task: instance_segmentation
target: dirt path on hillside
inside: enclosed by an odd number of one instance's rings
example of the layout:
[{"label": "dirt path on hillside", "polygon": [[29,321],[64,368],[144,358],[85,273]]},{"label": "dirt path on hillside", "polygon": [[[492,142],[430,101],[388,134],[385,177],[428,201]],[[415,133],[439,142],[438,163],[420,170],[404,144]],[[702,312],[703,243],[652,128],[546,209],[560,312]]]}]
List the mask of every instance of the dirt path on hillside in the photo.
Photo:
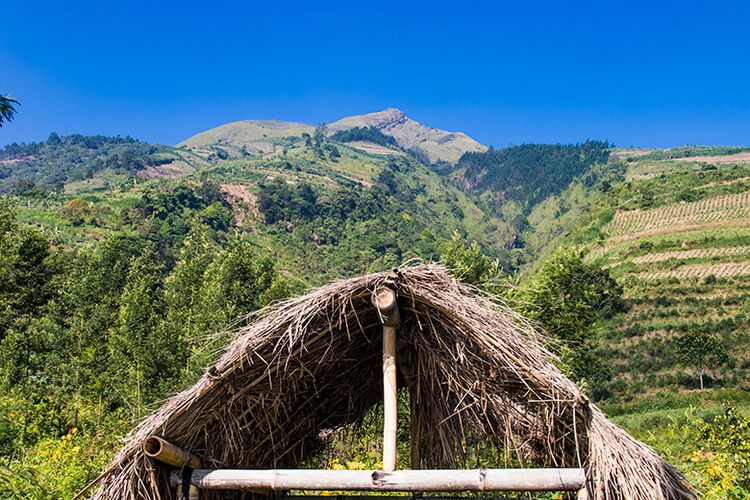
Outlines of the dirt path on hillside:
[{"label": "dirt path on hillside", "polygon": [[354,141],[346,143],[346,144],[351,147],[361,150],[369,154],[385,155],[402,156],[406,156],[406,154],[399,150],[393,149],[374,143],[362,141]]},{"label": "dirt path on hillside", "polygon": [[630,261],[636,264],[641,264],[661,262],[672,259],[679,259],[681,260],[693,258],[718,257],[732,255],[742,255],[750,253],[750,246],[735,246],[733,247],[717,247],[687,250],[665,252],[648,254],[636,257]]}]

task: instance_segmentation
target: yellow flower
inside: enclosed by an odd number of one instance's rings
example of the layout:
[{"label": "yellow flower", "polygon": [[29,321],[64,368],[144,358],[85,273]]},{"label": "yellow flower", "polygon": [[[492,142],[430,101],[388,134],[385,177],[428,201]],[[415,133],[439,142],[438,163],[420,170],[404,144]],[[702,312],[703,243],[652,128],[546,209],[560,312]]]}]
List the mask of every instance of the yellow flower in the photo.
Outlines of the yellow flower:
[{"label": "yellow flower", "polygon": [[365,470],[366,468],[365,464],[358,460],[354,460],[356,461],[350,461],[346,463],[347,469],[350,470]]}]

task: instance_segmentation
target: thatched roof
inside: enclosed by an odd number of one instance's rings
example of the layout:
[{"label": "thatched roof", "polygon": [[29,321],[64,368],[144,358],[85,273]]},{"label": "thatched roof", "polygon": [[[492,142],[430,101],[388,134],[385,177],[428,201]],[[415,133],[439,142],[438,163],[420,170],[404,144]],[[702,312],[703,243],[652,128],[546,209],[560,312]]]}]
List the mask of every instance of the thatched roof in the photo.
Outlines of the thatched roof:
[{"label": "thatched roof", "polygon": [[[375,288],[388,283],[397,290],[401,315],[399,359],[407,361],[400,369],[409,381],[417,409],[411,419],[425,429],[423,467],[460,467],[461,440],[471,436],[513,450],[523,463],[544,467],[586,467],[597,499],[677,499],[694,498],[679,472],[647,447],[610,422],[553,363],[554,359],[534,330],[517,314],[457,283],[441,266],[418,266],[336,282],[258,313],[251,325],[239,331],[222,356],[195,385],[173,397],[129,434],[127,443],[106,470],[94,499],[172,498],[167,470],[143,455],[142,445],[150,435],[158,435],[202,457],[206,468],[294,468],[324,448],[323,431],[355,422],[381,400],[381,325],[370,296]],[[228,498],[227,494],[206,493],[202,498]]]}]

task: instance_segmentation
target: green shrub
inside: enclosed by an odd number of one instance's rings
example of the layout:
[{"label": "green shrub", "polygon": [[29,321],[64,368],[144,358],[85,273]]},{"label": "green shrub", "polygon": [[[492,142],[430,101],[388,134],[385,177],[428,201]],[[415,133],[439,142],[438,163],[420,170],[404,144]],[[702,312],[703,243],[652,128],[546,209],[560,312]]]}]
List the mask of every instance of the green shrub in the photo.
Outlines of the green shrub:
[{"label": "green shrub", "polygon": [[735,499],[746,498],[750,495],[750,419],[745,416],[739,414],[733,406],[725,404],[723,413],[708,421],[701,421],[701,432],[704,442],[704,449],[709,455],[710,464],[706,469],[710,487],[706,494],[715,494],[719,497]]}]

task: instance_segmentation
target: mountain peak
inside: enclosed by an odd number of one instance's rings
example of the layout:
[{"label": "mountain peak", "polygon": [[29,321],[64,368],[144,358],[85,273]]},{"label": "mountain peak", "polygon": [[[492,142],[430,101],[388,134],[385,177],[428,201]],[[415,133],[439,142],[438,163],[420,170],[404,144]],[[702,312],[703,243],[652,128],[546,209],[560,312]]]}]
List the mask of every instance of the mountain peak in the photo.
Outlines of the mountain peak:
[{"label": "mountain peak", "polygon": [[407,150],[417,150],[426,155],[431,162],[444,161],[455,163],[466,152],[482,152],[488,148],[461,132],[451,132],[426,126],[410,118],[401,110],[394,108],[387,108],[380,111],[364,114],[345,117],[327,126],[333,132],[359,127],[370,127],[375,128],[387,135],[393,136],[401,147]]}]

